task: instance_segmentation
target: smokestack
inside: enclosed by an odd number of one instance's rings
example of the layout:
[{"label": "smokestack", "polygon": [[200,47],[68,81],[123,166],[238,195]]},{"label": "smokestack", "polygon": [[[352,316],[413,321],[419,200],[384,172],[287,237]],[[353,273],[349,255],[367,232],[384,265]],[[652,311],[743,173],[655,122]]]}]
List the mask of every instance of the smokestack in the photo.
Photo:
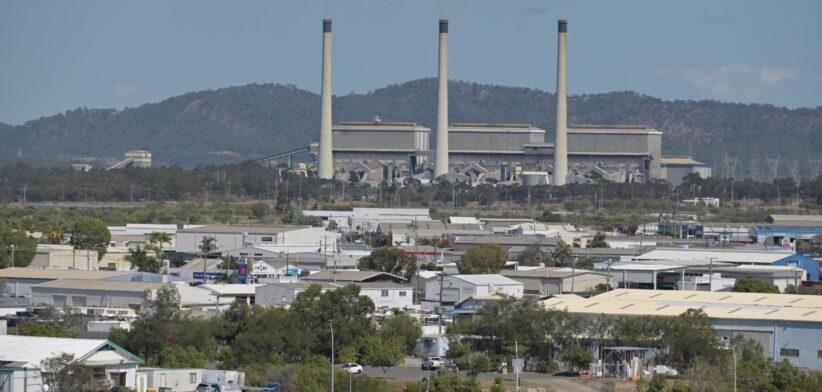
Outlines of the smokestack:
[{"label": "smokestack", "polygon": [[333,175],[332,134],[332,121],[331,72],[332,66],[331,60],[332,46],[332,21],[329,19],[323,19],[323,44],[322,67],[321,106],[321,113],[320,136],[318,152],[318,176],[322,179],[332,179]]},{"label": "smokestack", "polygon": [[554,185],[565,185],[568,172],[567,141],[567,93],[566,89],[567,49],[567,20],[558,20],[558,58],[557,62],[556,119],[556,133],[554,153],[554,166],[553,181]]},{"label": "smokestack", "polygon": [[448,173],[449,168],[448,121],[448,20],[439,20],[439,52],[438,75],[438,100],[436,148],[435,163],[435,178]]}]

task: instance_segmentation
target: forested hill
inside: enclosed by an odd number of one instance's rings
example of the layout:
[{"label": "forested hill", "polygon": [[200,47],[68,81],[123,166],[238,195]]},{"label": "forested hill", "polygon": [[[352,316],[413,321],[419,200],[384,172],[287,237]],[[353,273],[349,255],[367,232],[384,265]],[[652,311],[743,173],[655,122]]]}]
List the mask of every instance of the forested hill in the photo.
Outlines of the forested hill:
[{"label": "forested hill", "polygon": [[[78,109],[54,116],[41,118],[19,126],[0,125],[0,158],[5,163],[18,158],[18,151],[28,161],[35,157],[64,158],[86,157],[119,158],[125,150],[142,149],[153,151],[156,163],[190,166],[205,162],[235,161],[302,146],[318,138],[320,104],[319,95],[291,86],[266,84],[251,85],[195,92],[121,111],[109,109]],[[669,154],[693,154],[695,158],[712,164],[720,175],[725,157],[736,158],[746,166],[744,176],[766,173],[766,158],[781,158],[780,173],[789,174],[791,164],[797,163],[802,175],[810,175],[810,163],[822,157],[822,106],[812,109],[789,109],[768,105],[724,103],[716,101],[667,101],[631,92],[608,93],[572,96],[569,101],[570,122],[582,124],[633,124],[648,125],[664,132],[663,150]],[[450,122],[505,122],[530,123],[545,128],[552,139],[554,124],[554,95],[538,90],[452,81],[450,85]],[[339,96],[334,99],[334,121],[372,120],[377,115],[384,121],[414,121],[430,127],[436,122],[436,79],[428,78],[390,86],[367,93]],[[752,160],[758,164],[750,171]]]}]

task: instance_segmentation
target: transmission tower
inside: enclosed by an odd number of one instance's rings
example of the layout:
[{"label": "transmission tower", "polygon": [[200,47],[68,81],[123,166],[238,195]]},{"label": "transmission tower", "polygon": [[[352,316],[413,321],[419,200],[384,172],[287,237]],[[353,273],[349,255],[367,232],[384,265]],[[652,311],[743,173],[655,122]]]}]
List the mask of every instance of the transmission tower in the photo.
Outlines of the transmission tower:
[{"label": "transmission tower", "polygon": [[781,160],[779,156],[774,158],[766,158],[766,162],[768,169],[768,177],[766,181],[771,182],[779,176],[779,168]]},{"label": "transmission tower", "polygon": [[785,164],[787,169],[787,171],[791,178],[798,183],[799,183],[800,179],[800,173],[799,175],[800,168],[798,160],[786,160]]},{"label": "transmission tower", "polygon": [[818,158],[810,157],[807,162],[808,167],[811,178],[816,178],[822,174],[822,158]]}]

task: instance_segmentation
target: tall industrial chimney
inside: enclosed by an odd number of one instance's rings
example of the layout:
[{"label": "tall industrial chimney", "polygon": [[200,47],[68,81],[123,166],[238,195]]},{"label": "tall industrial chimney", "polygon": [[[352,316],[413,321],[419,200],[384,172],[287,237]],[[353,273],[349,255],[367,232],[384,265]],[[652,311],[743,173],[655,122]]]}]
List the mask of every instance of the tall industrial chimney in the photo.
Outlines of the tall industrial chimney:
[{"label": "tall industrial chimney", "polygon": [[438,101],[437,124],[436,150],[435,161],[435,178],[448,173],[449,167],[448,118],[448,20],[439,20],[439,52],[438,75]]},{"label": "tall industrial chimney", "polygon": [[324,18],[323,23],[322,87],[321,85],[321,113],[320,136],[318,151],[318,177],[322,179],[332,179],[333,175],[332,134],[332,109],[331,86],[332,77],[331,73],[332,65],[331,61],[332,45],[332,21]]},{"label": "tall industrial chimney", "polygon": [[566,89],[567,47],[567,20],[558,20],[558,58],[557,62],[556,117],[556,134],[554,152],[554,162],[553,185],[565,185],[568,172],[568,166],[567,125],[567,93]]}]

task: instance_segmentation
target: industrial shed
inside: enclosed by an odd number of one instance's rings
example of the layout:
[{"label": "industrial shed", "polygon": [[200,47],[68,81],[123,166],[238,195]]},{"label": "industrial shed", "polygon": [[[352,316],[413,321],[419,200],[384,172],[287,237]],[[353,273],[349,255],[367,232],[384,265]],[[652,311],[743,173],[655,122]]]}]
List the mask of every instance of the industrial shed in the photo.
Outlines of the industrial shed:
[{"label": "industrial shed", "polygon": [[577,294],[588,294],[593,293],[598,285],[604,284],[608,284],[609,278],[608,274],[599,273],[582,269],[562,268],[540,268],[529,270],[501,270],[500,274],[524,284],[524,294],[529,295],[536,295],[543,296],[572,293]]},{"label": "industrial shed", "polygon": [[0,278],[6,280],[7,293],[11,296],[31,298],[31,286],[61,279],[84,280],[94,281],[92,280],[127,282],[149,282],[158,283],[162,281],[163,276],[158,274],[146,273],[134,271],[95,271],[64,269],[13,268],[8,268],[4,269],[0,269]]},{"label": "industrial shed", "polygon": [[680,315],[689,309],[700,309],[706,313],[720,338],[741,335],[756,340],[763,346],[764,354],[779,362],[786,358],[796,367],[815,370],[822,370],[822,342],[819,338],[822,333],[822,297],[806,295],[714,292],[679,291],[657,291],[618,289],[589,298],[558,297],[545,300],[541,303],[547,308],[594,317],[603,315],[616,316],[653,316],[672,317]]},{"label": "industrial shed", "polygon": [[[32,305],[41,305],[59,307],[67,306],[80,307],[131,308],[141,306],[145,301],[145,294],[148,290],[152,295],[166,284],[154,283],[89,280],[61,279],[32,286]],[[178,284],[174,286],[180,294],[182,307],[207,306],[214,302],[210,297],[208,290]]]}]

